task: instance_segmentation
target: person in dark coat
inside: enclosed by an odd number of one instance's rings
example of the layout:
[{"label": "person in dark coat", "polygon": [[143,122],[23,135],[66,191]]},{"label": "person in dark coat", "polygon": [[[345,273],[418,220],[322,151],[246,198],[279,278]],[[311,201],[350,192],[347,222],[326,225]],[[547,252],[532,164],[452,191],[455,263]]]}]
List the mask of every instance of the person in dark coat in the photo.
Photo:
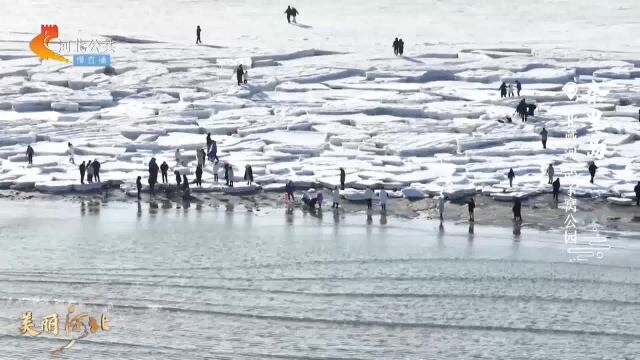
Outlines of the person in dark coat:
[{"label": "person in dark coat", "polygon": [[251,185],[251,184],[253,181],[253,177],[252,168],[250,165],[246,165],[245,168],[244,180],[248,181],[247,182],[247,185]]},{"label": "person in dark coat", "polygon": [[475,198],[469,198],[471,199],[467,202],[469,215],[469,221],[474,222],[474,210],[476,205],[474,199]]},{"label": "person in dark coat", "polygon": [[28,164],[32,164],[33,162],[34,150],[29,144],[26,151],[27,158],[28,156]]},{"label": "person in dark coat", "polygon": [[209,132],[206,137],[207,151],[207,155],[210,151],[211,147],[213,143],[213,140],[211,139],[211,135]]},{"label": "person in dark coat", "polygon": [[237,68],[236,72],[237,82],[239,86],[242,85],[243,81],[244,71],[242,64],[240,64]]},{"label": "person in dark coat", "polygon": [[229,186],[229,165],[230,164],[226,163],[224,165],[224,177],[226,185]]},{"label": "person in dark coat", "polygon": [[176,182],[178,190],[180,190],[181,180],[181,175],[179,171],[175,169],[174,174],[176,178]]},{"label": "person in dark coat", "polygon": [[499,88],[500,92],[500,97],[503,98],[507,97],[507,86],[505,82],[502,82],[502,83]]},{"label": "person in dark coat", "polygon": [[592,161],[589,166],[588,169],[591,177],[590,182],[591,183],[593,184],[594,183],[594,179],[596,172],[596,171],[598,167],[594,164],[596,163]]},{"label": "person in dark coat", "polygon": [[142,185],[141,180],[141,176],[138,176],[136,180],[137,196],[138,200],[142,199],[141,198]]},{"label": "person in dark coat", "polygon": [[297,9],[294,7],[291,8],[291,13],[293,20],[292,18],[293,23],[297,23],[296,17],[299,13]]},{"label": "person in dark coat", "polygon": [[84,184],[84,180],[86,169],[85,161],[84,161],[80,164],[79,169],[81,181],[81,184]]},{"label": "person in dark coat", "polygon": [[287,195],[287,200],[291,201],[295,201],[294,194],[294,192],[295,190],[293,181],[289,180],[288,181],[285,186],[285,190]]},{"label": "person in dark coat", "polygon": [[538,107],[534,104],[528,104],[527,107],[527,116],[535,116],[535,109]]},{"label": "person in dark coat", "polygon": [[518,197],[514,200],[514,204],[512,208],[514,216],[514,220],[517,221],[522,221],[521,210],[521,201]]},{"label": "person in dark coat", "polygon": [[510,187],[512,187],[513,179],[515,178],[515,174],[512,168],[510,168],[510,169],[507,176],[509,180]]},{"label": "person in dark coat", "polygon": [[288,23],[291,23],[291,18],[293,11],[291,8],[291,6],[288,6],[284,13],[286,14],[287,19]]},{"label": "person in dark coat", "polygon": [[520,80],[515,80],[517,92],[517,95],[519,98],[520,94],[520,93],[522,89],[522,84],[518,81]]},{"label": "person in dark coat", "polygon": [[546,149],[546,145],[548,136],[548,132],[547,132],[546,128],[543,127],[542,131],[540,132],[541,140],[543,147],[543,149]]},{"label": "person in dark coat", "polygon": [[636,200],[637,206],[640,206],[640,181],[638,181],[638,184],[634,187],[634,191],[636,195]]},{"label": "person in dark coat", "polygon": [[516,112],[520,115],[522,121],[525,122],[527,121],[527,104],[525,99],[522,99],[516,108]]},{"label": "person in dark coat", "polygon": [[99,161],[98,160],[94,160],[92,163],[93,170],[94,174],[93,175],[96,182],[100,182],[100,167],[101,165]]},{"label": "person in dark coat", "polygon": [[155,194],[155,185],[157,182],[157,177],[159,170],[159,168],[156,162],[156,158],[152,158],[149,163],[149,175],[148,182],[150,186],[150,190],[151,194]]},{"label": "person in dark coat", "polygon": [[341,166],[340,171],[340,178],[341,190],[344,190],[345,188],[345,178],[346,176],[345,171]]},{"label": "person in dark coat", "polygon": [[162,178],[162,182],[164,183],[168,183],[168,171],[169,167],[165,160],[163,162],[160,167]]},{"label": "person in dark coat", "polygon": [[559,200],[558,195],[559,197],[560,187],[560,183],[559,178],[555,178],[557,179],[552,183],[553,191],[553,200],[557,201]]},{"label": "person in dark coat", "polygon": [[196,40],[196,44],[198,44],[202,43],[201,40],[201,28],[198,24],[196,31],[197,38]]},{"label": "person in dark coat", "polygon": [[393,46],[394,54],[397,56],[399,53],[399,41],[397,36],[393,42]]},{"label": "person in dark coat", "polygon": [[195,181],[197,186],[200,187],[202,186],[202,178],[203,170],[201,166],[197,166],[195,173],[196,177],[196,181]]},{"label": "person in dark coat", "polygon": [[404,41],[401,39],[399,39],[398,47],[399,55],[402,56],[404,51]]}]

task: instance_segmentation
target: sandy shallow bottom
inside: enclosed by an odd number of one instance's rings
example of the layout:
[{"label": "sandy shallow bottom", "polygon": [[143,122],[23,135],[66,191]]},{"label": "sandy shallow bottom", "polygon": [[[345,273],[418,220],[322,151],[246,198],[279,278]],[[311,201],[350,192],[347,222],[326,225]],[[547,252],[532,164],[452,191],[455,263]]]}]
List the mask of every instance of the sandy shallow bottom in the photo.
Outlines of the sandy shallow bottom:
[{"label": "sandy shallow bottom", "polygon": [[19,337],[20,314],[31,310],[38,325],[42,316],[56,312],[64,319],[69,302],[93,316],[108,314],[111,330],[90,335],[62,354],[66,359],[254,359],[258,358],[355,359],[441,359],[462,358],[507,359],[635,359],[640,352],[638,259],[640,244],[627,237],[611,237],[605,258],[580,264],[570,263],[561,231],[522,227],[517,235],[509,228],[485,224],[480,216],[475,226],[449,218],[444,222],[351,210],[310,214],[301,210],[248,205],[250,200],[240,198],[215,206],[204,202],[143,201],[139,203],[112,200],[116,196],[99,199],[0,201],[0,349],[6,358],[49,358],[48,351],[66,345],[63,323],[60,336]]}]

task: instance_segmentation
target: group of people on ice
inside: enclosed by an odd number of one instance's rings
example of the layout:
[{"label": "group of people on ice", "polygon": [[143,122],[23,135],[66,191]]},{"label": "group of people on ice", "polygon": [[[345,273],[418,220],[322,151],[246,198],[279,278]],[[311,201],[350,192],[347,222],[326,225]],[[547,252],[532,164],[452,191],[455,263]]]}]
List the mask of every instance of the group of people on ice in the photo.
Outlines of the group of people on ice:
[{"label": "group of people on ice", "polygon": [[288,6],[284,13],[286,15],[288,23],[294,22],[292,23],[297,23],[296,18],[297,15],[300,14],[296,8],[291,6]]},{"label": "group of people on ice", "polygon": [[[503,81],[499,88],[500,92],[500,96],[501,98],[512,97],[514,96],[514,87],[512,83],[507,84]],[[522,88],[522,84],[518,81],[520,80],[515,80],[515,86],[517,91],[517,95],[519,98]]]},{"label": "group of people on ice", "polygon": [[400,39],[396,37],[392,45],[393,45],[394,53],[397,56],[402,56],[404,51],[404,42],[400,37]]}]

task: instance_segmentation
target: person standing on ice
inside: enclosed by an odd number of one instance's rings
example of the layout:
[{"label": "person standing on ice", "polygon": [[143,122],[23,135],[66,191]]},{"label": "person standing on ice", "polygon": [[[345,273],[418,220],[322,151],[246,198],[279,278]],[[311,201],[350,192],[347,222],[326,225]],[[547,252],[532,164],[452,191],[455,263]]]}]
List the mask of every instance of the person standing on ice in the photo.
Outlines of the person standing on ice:
[{"label": "person standing on ice", "polygon": [[89,159],[86,166],[87,178],[88,183],[93,183],[94,168],[93,168],[91,159],[90,161]]},{"label": "person standing on ice", "polygon": [[248,70],[245,70],[243,76],[243,83],[246,85],[248,82]]},{"label": "person standing on ice", "polygon": [[548,176],[548,184],[552,184],[553,179],[554,175],[554,168],[552,164],[549,164],[548,169],[547,167],[546,173]]},{"label": "person standing on ice", "polygon": [[510,168],[510,169],[507,176],[509,181],[510,187],[512,187],[513,179],[515,178],[515,174],[512,168]]},{"label": "person standing on ice", "polygon": [[292,180],[288,180],[285,186],[285,190],[287,195],[287,200],[290,201],[295,201],[294,192],[295,191],[294,184]]},{"label": "person standing on ice", "polygon": [[214,182],[217,183],[218,183],[219,164],[219,162],[217,159],[213,161],[213,168]]},{"label": "person standing on ice", "polygon": [[169,167],[165,160],[163,162],[160,167],[162,178],[162,182],[164,183],[168,183],[168,171]]},{"label": "person standing on ice", "polygon": [[526,99],[522,99],[516,108],[516,112],[520,115],[522,122],[526,122],[527,120],[527,106]]},{"label": "person standing on ice", "polygon": [[253,181],[253,175],[252,168],[250,165],[246,165],[245,167],[244,180],[247,181],[247,185],[251,185]]},{"label": "person standing on ice", "polygon": [[438,208],[439,213],[441,222],[443,219],[444,210],[445,208],[446,196],[442,195],[441,195],[439,199]]},{"label": "person standing on ice", "polygon": [[373,190],[368,186],[367,187],[364,194],[367,202],[367,207],[368,209],[372,209],[372,202],[374,194]]},{"label": "person standing on ice", "polygon": [[522,221],[521,210],[521,201],[518,197],[514,200],[514,204],[512,208],[514,217],[514,221]]},{"label": "person standing on ice", "polygon": [[596,166],[594,161],[592,161],[589,166],[588,169],[591,177],[590,182],[591,183],[593,184],[594,182],[594,178],[598,167]]},{"label": "person standing on ice", "polygon": [[543,149],[547,149],[546,148],[548,133],[546,129],[546,128],[543,127],[542,131],[540,132],[541,140],[543,147]]},{"label": "person standing on ice", "polygon": [[292,7],[291,10],[292,17],[293,19],[292,18],[293,23],[297,23],[296,17],[299,13],[297,9],[294,7]]},{"label": "person standing on ice", "polygon": [[341,167],[339,170],[340,170],[340,180],[341,190],[344,190],[345,188],[345,178],[346,176],[344,168]]},{"label": "person standing on ice", "polygon": [[394,41],[393,40],[393,45],[394,53],[397,57],[399,53],[399,41],[397,37],[396,37]]},{"label": "person standing on ice", "polygon": [[522,89],[522,84],[518,81],[520,80],[515,80],[517,93],[517,96],[520,97],[520,93]]},{"label": "person standing on ice", "polygon": [[403,56],[404,48],[404,41],[401,39],[399,39],[398,47],[399,55],[402,56]]},{"label": "person standing on ice", "polygon": [[469,217],[469,221],[474,222],[474,210],[476,206],[473,196],[467,203],[468,207]]},{"label": "person standing on ice", "polygon": [[332,192],[332,202],[333,200],[332,208],[338,209],[339,206],[340,194],[338,187],[339,186],[335,186]]},{"label": "person standing on ice", "polygon": [[182,161],[182,157],[179,147],[177,150],[176,148],[175,156],[176,166],[180,166],[183,165]]},{"label": "person standing on ice", "polygon": [[509,83],[507,88],[508,92],[508,97],[512,97],[514,96],[513,85],[510,83]]},{"label": "person standing on ice", "polygon": [[385,212],[386,212],[386,208],[388,201],[388,194],[385,189],[381,189],[379,192],[379,199],[382,211]]},{"label": "person standing on ice", "polygon": [[157,177],[159,169],[155,158],[152,158],[149,163],[149,167],[148,172],[149,170],[149,175],[148,182],[150,186],[150,191],[153,196],[155,193],[155,185],[157,182]]},{"label": "person standing on ice", "polygon": [[175,169],[174,174],[176,178],[177,189],[180,190],[181,180],[181,175],[179,171]]},{"label": "person standing on ice", "polygon": [[229,165],[230,164],[226,163],[224,165],[224,177],[226,185],[229,186]]},{"label": "person standing on ice", "polygon": [[323,199],[324,199],[322,191],[318,191],[316,195],[316,199],[318,206],[319,209],[323,208],[322,207]]},{"label": "person standing on ice", "polygon": [[237,67],[236,72],[237,82],[239,86],[241,86],[243,82],[244,70],[242,64],[241,64]]},{"label": "person standing on ice", "polygon": [[100,175],[99,175],[101,163],[96,159],[93,160],[92,164],[94,179],[97,181],[95,182],[100,182]]},{"label": "person standing on ice", "polygon": [[505,82],[502,82],[502,83],[499,88],[501,98],[505,98],[507,95],[507,87]]},{"label": "person standing on ice", "polygon": [[555,200],[556,202],[560,199],[558,197],[560,190],[560,183],[559,178],[555,178],[557,179],[552,183],[553,191],[553,200]]},{"label": "person standing on ice", "polygon": [[228,169],[229,187],[233,187],[234,185],[234,173],[233,166],[230,164],[229,163]]},{"label": "person standing on ice", "polygon": [[208,132],[206,138],[207,150],[207,154],[209,154],[211,147],[213,143],[213,140],[211,138],[211,134],[209,133]]},{"label": "person standing on ice", "polygon": [[86,168],[85,161],[84,161],[80,164],[79,169],[81,181],[81,184],[84,184],[84,180]]},{"label": "person standing on ice", "polygon": [[196,177],[196,181],[195,181],[197,186],[200,187],[202,186],[202,177],[203,171],[202,167],[198,165],[195,172]]},{"label": "person standing on ice", "polygon": [[196,44],[198,44],[202,43],[201,40],[201,27],[198,25],[197,24],[196,35],[197,35]]},{"label": "person standing on ice", "polygon": [[31,165],[33,164],[34,149],[30,146],[32,145],[28,145],[26,152],[26,153],[28,160],[28,164]]},{"label": "person standing on ice", "polygon": [[136,180],[137,195],[137,199],[140,200],[141,198],[142,185],[141,180],[141,176],[138,176]]},{"label": "person standing on ice", "polygon": [[639,180],[637,184],[634,188],[634,191],[636,196],[636,200],[637,206],[640,206],[640,182]]},{"label": "person standing on ice", "polygon": [[74,149],[73,145],[69,142],[68,143],[68,149],[69,157],[69,161],[71,164],[75,164],[74,159]]},{"label": "person standing on ice", "polygon": [[197,166],[203,166],[204,164],[204,151],[200,151],[203,149],[197,149],[196,152]]}]

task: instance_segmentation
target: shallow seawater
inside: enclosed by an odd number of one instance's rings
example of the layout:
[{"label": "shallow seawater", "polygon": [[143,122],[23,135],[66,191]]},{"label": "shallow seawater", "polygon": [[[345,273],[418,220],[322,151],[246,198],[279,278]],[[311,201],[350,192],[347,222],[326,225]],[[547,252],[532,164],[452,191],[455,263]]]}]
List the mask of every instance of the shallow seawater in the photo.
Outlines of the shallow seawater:
[{"label": "shallow seawater", "polygon": [[[225,359],[291,358],[320,359],[636,359],[640,353],[640,250],[633,240],[610,239],[611,248],[602,259],[580,264],[570,263],[562,233],[520,229],[518,236],[511,229],[444,223],[381,217],[378,212],[336,216],[329,210],[313,215],[298,210],[274,209],[251,211],[238,207],[201,207],[193,204],[187,209],[170,204],[85,203],[64,201],[1,202],[0,212],[0,358],[50,358],[49,351],[65,345],[64,319],[69,303],[92,316],[107,314],[110,329],[83,338],[59,357],[68,359]],[[32,310],[36,330],[43,315],[60,314],[60,335],[20,336],[21,314]]]}]

